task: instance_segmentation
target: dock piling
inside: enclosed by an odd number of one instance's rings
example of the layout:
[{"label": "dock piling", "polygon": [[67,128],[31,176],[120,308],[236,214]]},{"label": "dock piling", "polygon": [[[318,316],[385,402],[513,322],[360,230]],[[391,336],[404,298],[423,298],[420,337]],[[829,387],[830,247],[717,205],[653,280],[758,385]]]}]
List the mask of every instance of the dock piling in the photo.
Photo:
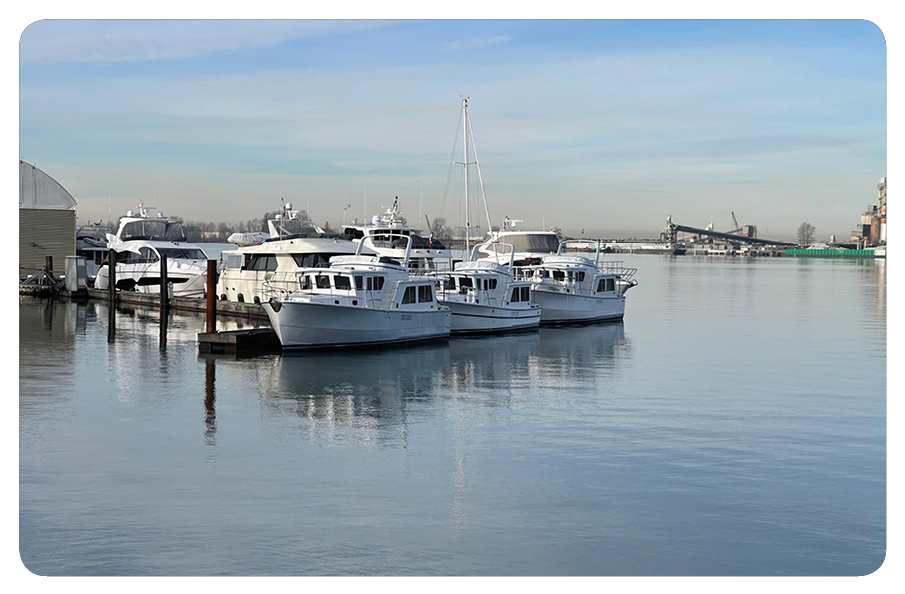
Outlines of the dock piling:
[{"label": "dock piling", "polygon": [[207,260],[207,280],[206,303],[206,333],[216,333],[216,300],[217,260]]}]

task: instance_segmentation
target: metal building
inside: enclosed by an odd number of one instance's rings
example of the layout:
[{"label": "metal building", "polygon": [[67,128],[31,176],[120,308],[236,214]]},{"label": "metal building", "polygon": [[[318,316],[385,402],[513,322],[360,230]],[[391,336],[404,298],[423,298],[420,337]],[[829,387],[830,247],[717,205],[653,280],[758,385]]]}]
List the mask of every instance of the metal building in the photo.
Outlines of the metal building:
[{"label": "metal building", "polygon": [[19,259],[20,277],[41,269],[45,264],[47,255],[53,257],[54,268],[62,271],[65,257],[76,254],[76,202],[69,192],[47,174],[33,165],[20,160],[19,231]]}]

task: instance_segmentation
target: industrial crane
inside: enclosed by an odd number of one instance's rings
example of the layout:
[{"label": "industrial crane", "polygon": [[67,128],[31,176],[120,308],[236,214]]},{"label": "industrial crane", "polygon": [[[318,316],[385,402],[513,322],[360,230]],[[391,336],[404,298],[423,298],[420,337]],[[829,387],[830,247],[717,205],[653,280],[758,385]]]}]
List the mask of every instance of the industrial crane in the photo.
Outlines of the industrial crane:
[{"label": "industrial crane", "polygon": [[732,234],[741,232],[743,230],[742,229],[738,223],[736,217],[734,213],[734,211],[731,211],[733,223],[733,230],[729,231],[728,233]]}]

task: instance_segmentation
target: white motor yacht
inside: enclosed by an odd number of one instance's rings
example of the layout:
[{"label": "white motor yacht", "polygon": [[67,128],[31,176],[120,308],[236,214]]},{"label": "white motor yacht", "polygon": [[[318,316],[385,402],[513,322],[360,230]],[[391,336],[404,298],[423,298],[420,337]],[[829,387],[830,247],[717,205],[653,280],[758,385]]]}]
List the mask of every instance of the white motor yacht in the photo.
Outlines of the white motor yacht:
[{"label": "white motor yacht", "polygon": [[261,303],[284,349],[336,348],[407,343],[447,338],[450,331],[450,309],[437,301],[434,288],[435,280],[429,277],[411,278],[408,272],[411,243],[409,238],[403,263],[381,255],[363,255],[364,238],[354,256],[332,256],[329,268],[307,268],[297,272],[298,288],[288,296],[271,298]]},{"label": "white motor yacht", "polygon": [[[463,98],[460,118],[462,145],[462,161],[452,161],[449,166],[462,165],[462,210],[465,215],[465,253],[468,259],[457,263],[450,273],[434,275],[441,279],[438,287],[440,300],[452,310],[451,333],[456,334],[497,332],[536,329],[541,318],[541,311],[532,298],[532,282],[516,279],[513,274],[514,246],[493,240],[483,243],[479,241],[469,255],[472,225],[471,212],[482,206],[490,229],[490,218],[468,111],[468,98]],[[475,200],[477,196],[481,197],[481,205],[472,205],[469,200]],[[469,180],[477,186],[469,196]],[[469,176],[469,166],[474,166],[475,175]],[[478,250],[487,257],[477,260]]]},{"label": "white motor yacht", "polygon": [[542,308],[541,324],[575,323],[622,320],[624,316],[626,291],[638,283],[632,279],[637,269],[624,267],[622,262],[606,261],[601,264],[599,248],[594,259],[573,253],[567,255],[563,249],[569,241],[562,241],[556,254],[543,257],[542,262],[522,269],[525,278],[532,282],[535,302]]},{"label": "white motor yacht", "polygon": [[566,253],[565,248],[570,243],[587,244],[586,240],[561,240],[555,231],[523,231],[514,229],[516,221],[506,218],[498,236],[499,240],[512,244],[515,250],[514,261],[517,278],[531,281],[534,300],[542,309],[541,324],[562,324],[620,320],[624,318],[626,292],[638,283],[633,278],[638,269],[625,267],[621,261],[600,261],[600,255],[602,251],[599,241],[593,258],[574,252]]},{"label": "white motor yacht", "polygon": [[411,270],[421,272],[447,271],[451,268],[452,252],[438,240],[430,235],[426,237],[421,236],[422,230],[408,226],[399,209],[397,196],[392,207],[386,209],[382,215],[374,215],[371,222],[343,224],[342,233],[345,238],[357,242],[365,238],[370,238],[370,244],[380,255],[401,260],[405,257],[406,251],[410,251],[409,265]]},{"label": "white motor yacht", "polygon": [[[491,243],[475,246],[469,261],[455,263],[454,272],[436,275],[441,279],[438,289],[438,299],[452,311],[451,334],[488,333],[536,329],[541,319],[541,308],[534,302],[532,289],[533,283],[527,280],[516,280],[513,273],[513,247],[508,244]],[[478,250],[493,255],[481,260],[476,260]],[[499,248],[507,248],[509,253],[500,258]]]},{"label": "white motor yacht", "polygon": [[[287,234],[285,228],[280,224],[280,220],[295,220],[298,211],[292,211],[292,204],[286,204],[276,222],[268,220],[269,234],[255,243],[247,243],[254,239],[253,234],[233,234],[228,240],[241,246],[237,249],[222,252],[223,263],[219,275],[217,287],[218,298],[223,301],[259,303],[271,297],[285,297],[298,287],[296,272],[306,268],[325,268],[329,266],[330,258],[339,255],[355,255],[359,244],[336,234],[326,234],[316,229],[306,229],[307,233]],[[367,255],[376,255],[376,251],[366,248],[363,253]],[[265,298],[265,282],[268,290]]]},{"label": "white motor yacht", "polygon": [[[116,286],[118,290],[152,293],[160,293],[160,257],[165,255],[167,259],[167,281],[173,285],[173,295],[184,297],[203,297],[206,293],[207,271],[207,256],[199,246],[185,241],[181,218],[164,216],[160,211],[156,216],[150,216],[149,209],[141,201],[137,212],[130,211],[120,219],[116,235],[107,233],[107,248],[116,251]],[[95,281],[95,288],[105,290],[109,287],[109,263],[105,263],[98,271]]]}]

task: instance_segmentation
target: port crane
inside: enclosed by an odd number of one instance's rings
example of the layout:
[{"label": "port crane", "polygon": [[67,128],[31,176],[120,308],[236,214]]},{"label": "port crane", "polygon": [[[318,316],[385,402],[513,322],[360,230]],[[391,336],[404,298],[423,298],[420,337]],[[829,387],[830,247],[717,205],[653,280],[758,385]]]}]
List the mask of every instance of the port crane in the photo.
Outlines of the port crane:
[{"label": "port crane", "polygon": [[741,231],[742,230],[740,226],[737,221],[734,211],[731,211],[732,218],[733,222],[733,230],[728,232],[731,233],[737,233]]}]

